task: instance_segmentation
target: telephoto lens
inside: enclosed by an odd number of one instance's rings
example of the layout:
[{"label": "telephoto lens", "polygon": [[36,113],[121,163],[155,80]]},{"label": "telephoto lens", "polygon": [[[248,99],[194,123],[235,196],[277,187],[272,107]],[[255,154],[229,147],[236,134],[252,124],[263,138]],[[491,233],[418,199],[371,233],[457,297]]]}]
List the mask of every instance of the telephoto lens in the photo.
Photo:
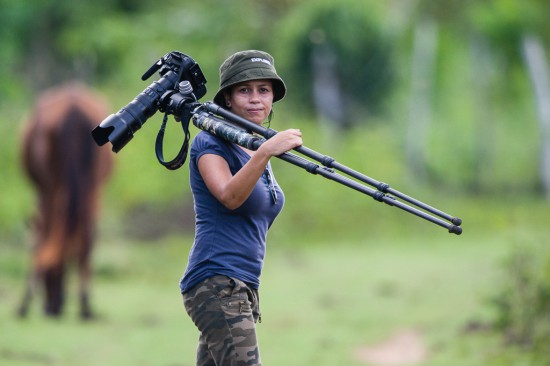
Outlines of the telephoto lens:
[{"label": "telephoto lens", "polygon": [[92,135],[96,143],[101,146],[108,142],[112,142],[112,150],[117,153],[132,139],[135,132],[153,115],[159,110],[159,102],[164,93],[174,87],[178,80],[178,75],[172,71],[168,71],[162,78],[154,82],[136,97],[126,106],[121,109],[116,113],[109,116],[98,126],[92,131]]}]

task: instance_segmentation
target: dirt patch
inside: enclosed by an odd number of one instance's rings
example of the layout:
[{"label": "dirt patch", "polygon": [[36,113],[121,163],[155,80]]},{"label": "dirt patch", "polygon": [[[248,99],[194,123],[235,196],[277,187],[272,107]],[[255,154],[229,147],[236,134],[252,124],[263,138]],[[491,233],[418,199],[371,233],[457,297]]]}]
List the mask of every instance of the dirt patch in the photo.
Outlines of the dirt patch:
[{"label": "dirt patch", "polygon": [[426,360],[428,356],[427,348],[419,331],[412,329],[404,329],[399,331],[388,339],[377,344],[361,346],[355,350],[354,355],[355,359],[368,365],[379,366],[409,366],[418,364]]}]

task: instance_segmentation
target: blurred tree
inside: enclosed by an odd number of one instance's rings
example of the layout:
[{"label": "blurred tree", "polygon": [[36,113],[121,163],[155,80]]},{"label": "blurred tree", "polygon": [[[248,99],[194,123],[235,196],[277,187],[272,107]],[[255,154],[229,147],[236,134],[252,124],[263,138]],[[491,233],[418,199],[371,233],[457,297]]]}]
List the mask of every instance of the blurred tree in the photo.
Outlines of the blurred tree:
[{"label": "blurred tree", "polygon": [[18,94],[23,89],[19,77],[18,72],[22,70],[20,66],[23,60],[24,47],[19,40],[25,34],[26,30],[25,25],[33,10],[31,2],[15,2],[8,0],[0,0],[0,45],[0,58],[2,61],[0,64],[0,95],[3,100]]},{"label": "blurred tree", "polygon": [[38,91],[67,79],[76,78],[87,80],[95,78],[97,69],[97,59],[106,56],[97,54],[99,49],[90,44],[88,34],[95,32],[99,23],[106,17],[123,14],[133,14],[144,9],[149,3],[145,1],[111,0],[97,3],[81,0],[45,0],[37,2],[32,0],[22,0],[17,2],[10,2],[2,6],[5,10],[0,17],[2,22],[2,36],[5,40],[9,51],[6,58],[8,65],[16,70],[23,80],[27,82],[31,90]]},{"label": "blurred tree", "polygon": [[526,65],[529,72],[530,79],[533,86],[541,134],[540,165],[540,178],[544,196],[548,200],[550,200],[550,79],[545,48],[539,36],[531,34],[527,34],[521,39],[521,44]]},{"label": "blurred tree", "polygon": [[435,2],[428,0],[419,0],[409,20],[412,30],[411,70],[410,93],[407,129],[405,144],[405,153],[409,176],[413,177],[418,180],[423,180],[427,178],[426,168],[427,164],[426,160],[429,136],[432,123],[432,112],[434,108],[434,98],[436,94],[438,66],[438,60],[443,51],[439,49],[441,28],[454,30],[463,31],[466,23],[466,10],[472,0],[444,0]]},{"label": "blurred tree", "polygon": [[[462,179],[471,191],[478,192],[483,189],[494,189],[494,179],[490,180],[491,187],[482,187],[483,178],[501,158],[491,158],[495,152],[494,127],[492,121],[494,117],[492,108],[506,100],[504,108],[518,108],[518,85],[512,82],[511,76],[518,70],[530,79],[538,113],[541,143],[539,180],[546,196],[550,197],[550,85],[545,46],[550,40],[550,28],[544,17],[550,10],[550,3],[539,0],[530,0],[523,2],[512,0],[490,0],[485,2],[450,0],[437,1],[418,0],[409,21],[413,30],[404,35],[412,35],[410,100],[406,144],[406,158],[409,175],[418,179],[427,178],[429,136],[433,133],[431,116],[436,107],[435,102],[442,102],[444,73],[453,72],[471,76],[472,87],[469,96],[473,110],[471,143],[472,148],[468,152],[467,145],[462,143],[460,155],[465,159],[470,156],[472,174],[462,173]],[[457,49],[468,46],[472,61],[469,68],[457,69],[451,66],[452,49]],[[443,43],[445,33],[452,34],[453,45]],[[534,186],[526,180],[525,185]]]},{"label": "blurred tree", "polygon": [[438,25],[430,16],[418,21],[414,30],[411,64],[411,80],[409,114],[406,137],[405,150],[406,160],[409,174],[419,179],[425,178],[426,152],[429,130],[431,123],[431,113],[433,109],[432,99],[434,91],[438,36]]},{"label": "blurred tree", "polygon": [[321,1],[308,1],[298,8],[293,9],[293,13],[285,18],[278,27],[283,33],[283,44],[288,53],[285,71],[295,100],[299,103],[301,110],[315,110],[319,118],[345,129],[360,121],[365,121],[364,114],[372,115],[382,111],[385,99],[394,82],[391,55],[391,45],[377,16],[383,8],[378,2],[353,1],[347,0],[343,2]]},{"label": "blurred tree", "polygon": [[550,5],[547,1],[537,0],[529,0],[520,3],[512,0],[492,0],[477,5],[473,13],[474,23],[482,34],[486,35],[496,46],[496,51],[503,55],[508,62],[507,68],[521,67],[526,70],[532,87],[539,123],[540,137],[539,174],[540,186],[546,199],[550,199],[550,74],[545,44],[550,41],[550,27],[545,16],[550,13]]}]

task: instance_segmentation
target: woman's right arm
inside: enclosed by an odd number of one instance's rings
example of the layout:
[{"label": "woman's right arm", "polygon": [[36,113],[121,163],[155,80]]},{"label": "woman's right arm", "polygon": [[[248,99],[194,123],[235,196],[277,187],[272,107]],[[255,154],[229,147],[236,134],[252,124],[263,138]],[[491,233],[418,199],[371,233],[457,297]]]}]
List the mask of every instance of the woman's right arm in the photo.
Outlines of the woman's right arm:
[{"label": "woman's right arm", "polygon": [[271,157],[279,155],[303,144],[300,130],[294,129],[289,129],[278,133],[274,136],[263,143],[251,157],[249,161],[233,176],[226,160],[220,156],[213,154],[206,154],[201,157],[198,162],[198,169],[206,185],[213,196],[226,207],[232,210],[238,208],[244,203],[251,193],[256,183],[263,173]]}]

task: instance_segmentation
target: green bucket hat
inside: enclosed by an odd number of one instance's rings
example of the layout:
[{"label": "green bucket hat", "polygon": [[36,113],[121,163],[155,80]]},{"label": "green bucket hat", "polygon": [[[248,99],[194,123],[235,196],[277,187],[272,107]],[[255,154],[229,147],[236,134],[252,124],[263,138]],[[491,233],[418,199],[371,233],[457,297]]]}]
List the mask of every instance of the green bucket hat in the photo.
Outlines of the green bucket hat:
[{"label": "green bucket hat", "polygon": [[238,83],[251,80],[264,79],[271,79],[273,83],[273,89],[274,97],[273,102],[277,102],[283,98],[286,92],[286,87],[283,81],[277,74],[274,65],[274,60],[272,56],[266,52],[254,50],[239,51],[226,59],[220,67],[220,87],[214,98],[214,103],[222,107],[225,105],[224,94],[224,90],[229,87]]}]

